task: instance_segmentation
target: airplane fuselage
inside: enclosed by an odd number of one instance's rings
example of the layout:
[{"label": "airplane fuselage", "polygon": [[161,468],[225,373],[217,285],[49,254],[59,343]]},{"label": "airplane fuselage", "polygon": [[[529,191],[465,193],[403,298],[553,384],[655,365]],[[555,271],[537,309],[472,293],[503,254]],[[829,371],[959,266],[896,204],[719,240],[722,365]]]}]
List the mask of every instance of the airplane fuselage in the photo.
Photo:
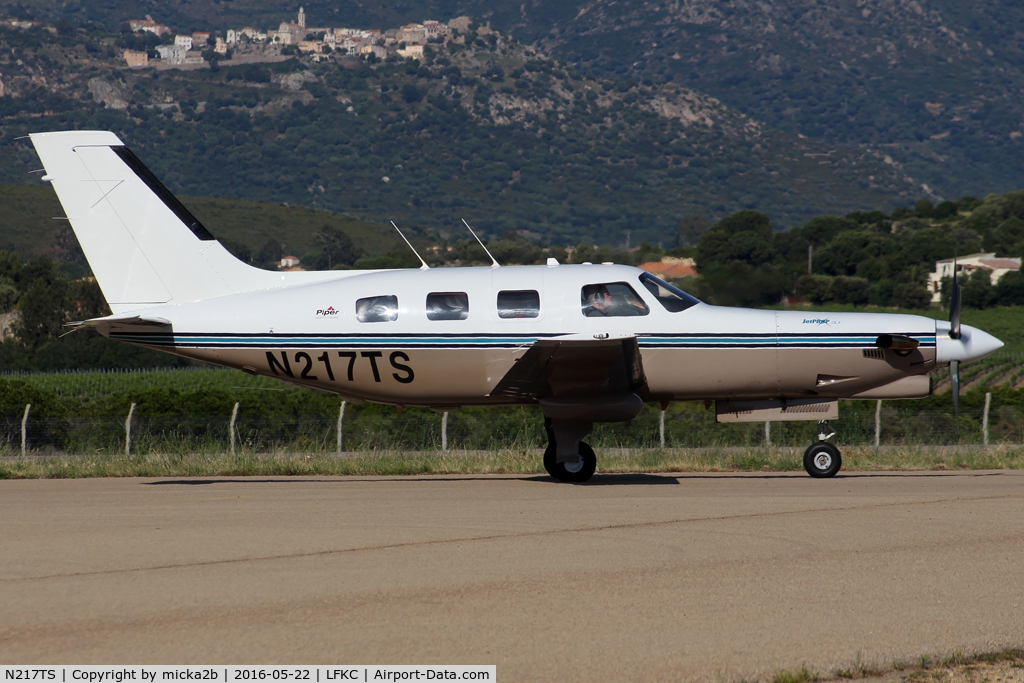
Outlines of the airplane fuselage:
[{"label": "airplane fuselage", "polygon": [[[926,317],[908,315],[757,310],[719,307],[700,303],[678,312],[669,311],[640,284],[641,269],[618,265],[561,265],[520,267],[377,271],[328,281],[147,309],[146,314],[170,320],[170,327],[111,326],[103,332],[110,337],[339,394],[350,399],[408,405],[441,406],[508,404],[509,397],[491,396],[492,389],[536,340],[573,335],[635,334],[646,379],[646,401],[843,397],[873,397],[871,391],[904,380],[900,390],[915,395],[928,395],[927,373],[936,366],[936,338],[943,335],[942,323]],[[587,317],[581,295],[584,287],[627,282],[649,309],[644,315]],[[502,317],[497,300],[502,292],[537,292],[536,317]],[[463,295],[469,307],[463,319],[427,319],[430,294]],[[395,303],[394,310],[376,321],[360,322],[356,303],[370,299]],[[920,342],[910,353],[878,348],[879,335],[902,335]],[[916,384],[904,378],[921,378]]]}]

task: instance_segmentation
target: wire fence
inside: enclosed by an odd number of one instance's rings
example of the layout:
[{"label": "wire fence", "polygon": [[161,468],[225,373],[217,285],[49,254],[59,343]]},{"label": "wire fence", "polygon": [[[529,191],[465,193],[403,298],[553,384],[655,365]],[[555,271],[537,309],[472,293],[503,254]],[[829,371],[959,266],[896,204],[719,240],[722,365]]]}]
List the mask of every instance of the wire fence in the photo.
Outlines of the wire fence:
[{"label": "wire fence", "polygon": [[[309,409],[269,415],[240,401],[196,409],[187,415],[168,414],[147,403],[132,403],[119,413],[85,416],[70,413],[56,418],[28,404],[16,411],[8,407],[0,417],[0,451],[7,455],[61,453],[218,453],[227,452],[278,453],[525,449],[544,448],[547,439],[541,412],[535,407],[470,408],[444,413],[410,407],[398,413],[394,407],[368,404],[356,405],[325,396]],[[854,446],[992,444],[1024,444],[1024,404],[976,391],[962,400],[958,425],[951,406],[913,401],[840,401],[840,419],[832,422],[835,444]],[[698,403],[675,403],[662,412],[658,406],[647,406],[637,418],[625,423],[597,424],[586,441],[596,448],[700,448],[707,447],[806,446],[817,440],[818,426],[815,422],[790,422],[717,424],[714,411]]]}]

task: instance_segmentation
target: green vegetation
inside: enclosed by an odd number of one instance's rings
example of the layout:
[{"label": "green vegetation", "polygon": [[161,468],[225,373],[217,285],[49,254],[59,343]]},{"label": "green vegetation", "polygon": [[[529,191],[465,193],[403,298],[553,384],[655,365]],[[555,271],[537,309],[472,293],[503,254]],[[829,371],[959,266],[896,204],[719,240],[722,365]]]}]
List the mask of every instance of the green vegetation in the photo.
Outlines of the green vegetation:
[{"label": "green vegetation", "polygon": [[546,0],[523,8],[510,5],[487,15],[498,28],[513,27],[520,40],[537,42],[549,54],[591,74],[658,83],[671,80],[711,95],[768,126],[831,144],[878,149],[941,197],[1003,192],[1024,188],[1024,170],[1019,161],[1024,142],[1020,135],[1024,74],[1020,59],[1021,41],[1013,29],[1024,21],[1024,7],[1014,3],[990,3],[969,7],[952,0],[930,1],[927,12],[918,13],[909,5],[866,5],[795,0],[771,7],[730,1],[696,11],[691,6],[625,0],[595,11],[582,11],[583,2]]},{"label": "green vegetation", "polygon": [[[459,219],[466,218],[492,238],[512,230],[532,233],[547,244],[590,242],[621,244],[628,230],[636,242],[671,244],[679,221],[690,216],[720,217],[739,208],[763,209],[781,226],[796,225],[821,212],[845,212],[911,200],[921,192],[904,174],[871,152],[829,147],[757,125],[714,100],[674,84],[630,84],[617,79],[584,76],[500,34],[464,36],[466,44],[428,45],[425,62],[295,59],[270,64],[220,65],[219,70],[127,70],[119,62],[121,36],[94,28],[51,32],[0,28],[0,65],[7,94],[0,98],[0,182],[26,182],[38,165],[28,141],[15,139],[33,131],[86,128],[114,130],[175,193],[310,206],[383,222],[389,219],[461,235]],[[40,71],[48,73],[46,84],[32,78]]]},{"label": "green vegetation", "polygon": [[[1004,192],[1024,187],[1024,168],[1020,166],[1022,99],[1021,40],[1015,31],[1024,21],[1024,7],[1008,2],[967,5],[950,0],[934,0],[919,14],[910,3],[873,6],[796,0],[784,4],[764,5],[726,1],[695,10],[689,5],[625,0],[592,12],[583,0],[539,0],[525,4],[459,0],[452,2],[391,3],[372,0],[339,8],[335,2],[313,0],[304,4],[308,16],[324,24],[385,28],[433,17],[441,19],[465,13],[540,49],[546,55],[603,79],[655,85],[673,81],[712,96],[769,128],[803,135],[826,144],[878,150],[941,196]],[[199,1],[154,6],[134,0],[76,3],[36,0],[30,8],[40,18],[78,22],[97,21],[113,32],[124,18],[156,11],[155,18],[183,30],[277,24],[287,12],[263,0]],[[25,13],[25,7],[10,0],[12,12]],[[722,198],[730,210],[740,207]],[[869,171],[860,180],[870,184]]]},{"label": "green vegetation", "polygon": [[[247,453],[328,453],[336,450],[339,397],[229,370],[180,369],[125,372],[42,373],[0,376],[0,449],[18,450],[24,405],[32,403],[28,432],[29,447],[36,453],[123,453],[125,440],[124,423],[133,402],[133,452],[144,454],[217,454],[230,448],[229,424],[235,403],[240,404],[235,432],[237,448]],[[1024,444],[1024,390],[1013,389],[999,366],[977,371],[966,365],[958,439],[949,394],[941,393],[923,400],[884,401],[881,416],[881,443],[897,449],[907,467],[972,467],[1012,460],[985,450],[929,451],[935,444],[981,444],[984,393],[992,392],[989,431],[992,444]],[[764,450],[764,423],[716,424],[713,411],[698,403],[673,403],[665,414],[666,445],[671,449],[725,449],[713,463],[728,455],[730,465],[747,469],[800,467],[799,453],[816,438],[815,423],[773,423],[770,443],[781,450],[776,455]],[[410,407],[399,413],[391,406],[366,403],[346,405],[342,440],[346,451],[431,451],[441,446],[441,415],[429,410]],[[537,407],[469,407],[449,413],[448,443],[457,450],[524,451],[542,447],[546,440],[541,413]],[[653,456],[652,467],[662,467],[665,456],[651,453],[658,447],[659,407],[649,405],[638,417],[626,423],[598,424],[588,442],[600,449],[641,449],[631,462],[638,467]],[[836,426],[839,444],[868,447],[874,443],[875,401],[843,401]],[[891,453],[875,460],[876,468],[892,464]],[[872,451],[859,451],[870,460]]]},{"label": "green vegetation", "polygon": [[771,683],[814,683],[819,680],[819,676],[805,666],[797,670],[792,670],[778,671],[772,676]]},{"label": "green vegetation", "polygon": [[[715,303],[750,306],[773,305],[784,296],[797,297],[816,305],[895,306],[923,311],[931,306],[932,293],[926,287],[928,274],[935,269],[935,261],[984,250],[1008,257],[1024,255],[1024,191],[1003,195],[991,195],[982,201],[970,197],[933,206],[929,200],[919,200],[913,209],[898,209],[887,215],[879,211],[852,213],[846,216],[817,216],[802,226],[783,232],[773,232],[769,215],[754,211],[741,211],[724,218],[700,236],[696,252],[700,279],[686,284],[702,299]],[[994,287],[987,272],[980,269],[963,281],[964,307],[981,308],[1024,304],[1024,278],[1018,273],[1009,273]],[[813,252],[813,273],[808,273],[808,250]],[[947,300],[950,281],[943,284]]]},{"label": "green vegetation", "polygon": [[[545,476],[541,450],[520,448],[485,451],[412,451],[392,449],[336,454],[326,449],[310,449],[294,453],[257,453],[244,448],[234,455],[223,452],[153,453],[138,455],[83,453],[38,457],[0,459],[0,479],[153,476],[229,476],[358,475],[401,476],[425,474],[533,474]],[[631,449],[600,452],[598,472],[604,474],[738,472],[802,472],[802,448],[773,449],[749,448],[713,448],[694,450]],[[844,449],[844,471],[887,471],[1017,469],[1024,467],[1024,453],[1021,449],[939,448],[883,448],[878,451],[861,447]]]}]

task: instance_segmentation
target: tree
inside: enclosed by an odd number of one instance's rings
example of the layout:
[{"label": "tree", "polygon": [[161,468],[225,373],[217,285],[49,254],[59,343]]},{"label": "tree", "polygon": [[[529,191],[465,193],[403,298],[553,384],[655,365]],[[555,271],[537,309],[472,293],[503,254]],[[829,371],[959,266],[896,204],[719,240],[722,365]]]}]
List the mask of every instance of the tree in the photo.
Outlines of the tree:
[{"label": "tree", "polygon": [[983,309],[994,305],[996,301],[996,292],[991,283],[991,272],[985,269],[977,268],[963,281],[962,292],[962,298],[964,307]]},{"label": "tree", "polygon": [[256,261],[263,267],[267,267],[274,263],[279,262],[283,256],[283,247],[277,240],[271,238],[261,247],[256,257]]},{"label": "tree", "polygon": [[695,245],[698,242],[701,235],[708,231],[712,226],[711,222],[703,216],[697,215],[684,217],[677,225],[678,230],[676,241],[676,246],[681,246],[686,247]]},{"label": "tree", "polygon": [[804,226],[793,231],[801,236],[810,244],[816,248],[824,246],[842,232],[861,229],[859,223],[851,218],[844,218],[832,215],[814,217]]},{"label": "tree", "polygon": [[1005,274],[994,287],[997,305],[1007,306],[1024,305],[1024,276],[1019,272],[1010,272]]},{"label": "tree", "polygon": [[870,286],[868,280],[858,277],[839,276],[833,280],[829,291],[829,298],[836,303],[856,305],[862,305],[867,304],[870,298]]},{"label": "tree", "polygon": [[323,251],[316,263],[317,270],[328,270],[340,266],[351,266],[361,256],[361,251],[357,248],[348,234],[330,225],[324,224],[315,235],[324,245]]},{"label": "tree", "polygon": [[698,266],[702,267],[713,264],[742,263],[752,266],[758,266],[769,263],[775,255],[772,246],[773,232],[767,215],[754,211],[740,211],[724,218],[701,236],[698,245]]},{"label": "tree", "polygon": [[916,283],[901,283],[896,285],[893,291],[892,298],[893,303],[899,307],[913,309],[925,309],[929,307],[931,302],[931,295],[925,287]]},{"label": "tree", "polygon": [[401,91],[403,99],[406,103],[412,104],[418,102],[422,99],[423,94],[418,87],[410,83],[404,84]]},{"label": "tree", "polygon": [[59,277],[38,277],[31,280],[18,302],[18,308],[22,316],[15,328],[15,336],[21,340],[23,344],[31,349],[37,348],[45,342],[57,338],[61,334],[63,325],[67,321],[68,293],[67,281]]},{"label": "tree", "polygon": [[841,232],[815,255],[815,267],[833,275],[855,275],[859,263],[871,258],[882,258],[890,262],[899,258],[902,252],[899,244],[890,236],[857,230]]},{"label": "tree", "polygon": [[1018,256],[1024,253],[1024,220],[1016,216],[1012,216],[1002,222],[984,238],[984,246],[986,250],[995,252],[1000,256]]}]

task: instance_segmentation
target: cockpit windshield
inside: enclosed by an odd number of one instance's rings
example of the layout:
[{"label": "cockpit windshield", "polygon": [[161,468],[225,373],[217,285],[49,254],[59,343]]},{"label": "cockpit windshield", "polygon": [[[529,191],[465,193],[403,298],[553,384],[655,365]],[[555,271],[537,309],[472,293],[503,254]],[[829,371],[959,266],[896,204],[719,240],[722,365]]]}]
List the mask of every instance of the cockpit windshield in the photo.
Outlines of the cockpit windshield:
[{"label": "cockpit windshield", "polygon": [[639,276],[640,281],[651,294],[670,312],[681,312],[701,302],[694,297],[648,273],[644,273]]}]

